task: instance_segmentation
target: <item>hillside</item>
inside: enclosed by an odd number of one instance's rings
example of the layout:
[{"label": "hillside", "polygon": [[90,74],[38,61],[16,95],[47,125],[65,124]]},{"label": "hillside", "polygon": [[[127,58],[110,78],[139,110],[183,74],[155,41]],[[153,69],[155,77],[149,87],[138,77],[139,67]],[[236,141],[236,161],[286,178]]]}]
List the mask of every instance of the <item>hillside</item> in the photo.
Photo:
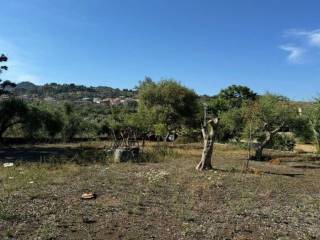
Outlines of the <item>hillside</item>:
[{"label": "hillside", "polygon": [[53,97],[58,100],[75,100],[85,98],[101,98],[120,97],[120,96],[127,97],[132,97],[137,93],[133,90],[125,89],[121,90],[121,89],[104,86],[93,87],[91,86],[89,87],[81,85],[69,84],[61,84],[53,83],[42,85],[36,85],[30,82],[20,82],[17,86],[14,91],[14,95],[21,96],[26,95],[32,97],[40,98]]}]

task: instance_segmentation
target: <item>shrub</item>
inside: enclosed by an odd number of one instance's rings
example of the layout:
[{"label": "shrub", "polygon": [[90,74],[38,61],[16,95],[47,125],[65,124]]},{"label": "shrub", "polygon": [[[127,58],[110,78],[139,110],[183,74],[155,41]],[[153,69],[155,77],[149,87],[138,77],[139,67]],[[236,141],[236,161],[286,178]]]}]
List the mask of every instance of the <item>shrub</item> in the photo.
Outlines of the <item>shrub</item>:
[{"label": "shrub", "polygon": [[174,142],[180,144],[185,144],[198,142],[202,140],[201,132],[199,130],[195,129],[183,128],[185,129],[182,129],[178,136],[176,141]]},{"label": "shrub", "polygon": [[293,151],[296,144],[296,142],[293,136],[286,134],[276,134],[272,140],[267,146],[269,148],[276,149],[274,150],[289,151]]}]

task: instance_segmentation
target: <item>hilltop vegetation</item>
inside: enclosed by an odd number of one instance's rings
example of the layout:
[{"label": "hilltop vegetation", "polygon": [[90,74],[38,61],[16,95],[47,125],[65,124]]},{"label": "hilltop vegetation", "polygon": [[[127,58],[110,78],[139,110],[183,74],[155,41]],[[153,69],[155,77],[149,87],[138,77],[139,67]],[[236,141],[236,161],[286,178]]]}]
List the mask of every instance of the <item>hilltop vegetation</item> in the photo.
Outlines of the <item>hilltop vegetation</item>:
[{"label": "hilltop vegetation", "polygon": [[122,90],[115,88],[101,86],[95,87],[87,87],[82,85],[68,84],[62,84],[52,83],[39,86],[29,82],[23,82],[18,84],[13,91],[14,94],[18,96],[27,95],[35,97],[42,99],[48,97],[53,97],[57,100],[68,100],[72,101],[77,100],[84,98],[113,98],[122,96],[125,97],[133,97],[137,93],[133,90],[124,89]]}]

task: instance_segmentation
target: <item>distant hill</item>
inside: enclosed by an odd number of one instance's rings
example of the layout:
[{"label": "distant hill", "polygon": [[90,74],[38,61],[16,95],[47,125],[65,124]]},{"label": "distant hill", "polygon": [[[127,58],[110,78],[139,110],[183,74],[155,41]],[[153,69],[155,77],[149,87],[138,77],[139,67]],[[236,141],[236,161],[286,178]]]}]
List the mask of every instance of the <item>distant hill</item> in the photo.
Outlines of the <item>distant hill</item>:
[{"label": "distant hill", "polygon": [[75,100],[85,98],[101,98],[118,97],[122,96],[127,97],[133,97],[137,94],[135,90],[125,89],[112,88],[107,86],[89,87],[81,85],[69,84],[61,84],[53,83],[42,85],[36,85],[30,82],[22,82],[17,85],[14,91],[15,95],[19,96],[22,95],[29,95],[35,97],[41,98],[52,97],[58,100]]},{"label": "distant hill", "polygon": [[25,81],[27,82],[22,82],[18,84],[17,83],[16,89],[19,90],[23,89],[29,91],[36,90],[38,86],[30,82],[29,82]]}]

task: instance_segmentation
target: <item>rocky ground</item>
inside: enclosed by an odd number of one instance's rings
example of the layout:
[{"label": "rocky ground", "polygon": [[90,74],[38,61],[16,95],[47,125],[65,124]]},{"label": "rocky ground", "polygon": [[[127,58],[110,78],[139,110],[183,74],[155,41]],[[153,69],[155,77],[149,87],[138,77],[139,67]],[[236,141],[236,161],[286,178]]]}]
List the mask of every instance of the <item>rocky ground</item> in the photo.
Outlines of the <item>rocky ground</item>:
[{"label": "rocky ground", "polygon": [[[79,154],[70,161],[47,161],[27,163],[22,160],[16,161],[14,167],[0,167],[0,239],[256,239],[320,239],[320,158],[306,154],[271,152],[272,162],[251,162],[249,171],[245,174],[241,171],[246,162],[247,152],[233,146],[220,145],[216,146],[214,170],[205,172],[196,172],[195,167],[200,158],[201,145],[171,145],[170,149],[164,157],[150,155],[146,163],[127,163],[113,164],[109,162],[101,161],[101,153],[98,162],[89,157],[87,161],[73,161],[83,155]],[[81,200],[81,194],[89,191],[96,193],[96,198],[91,200]],[[0,158],[2,162],[11,159],[6,149],[5,157]],[[27,157],[29,149],[27,146],[24,150]],[[95,152],[101,151],[101,143]]]}]

